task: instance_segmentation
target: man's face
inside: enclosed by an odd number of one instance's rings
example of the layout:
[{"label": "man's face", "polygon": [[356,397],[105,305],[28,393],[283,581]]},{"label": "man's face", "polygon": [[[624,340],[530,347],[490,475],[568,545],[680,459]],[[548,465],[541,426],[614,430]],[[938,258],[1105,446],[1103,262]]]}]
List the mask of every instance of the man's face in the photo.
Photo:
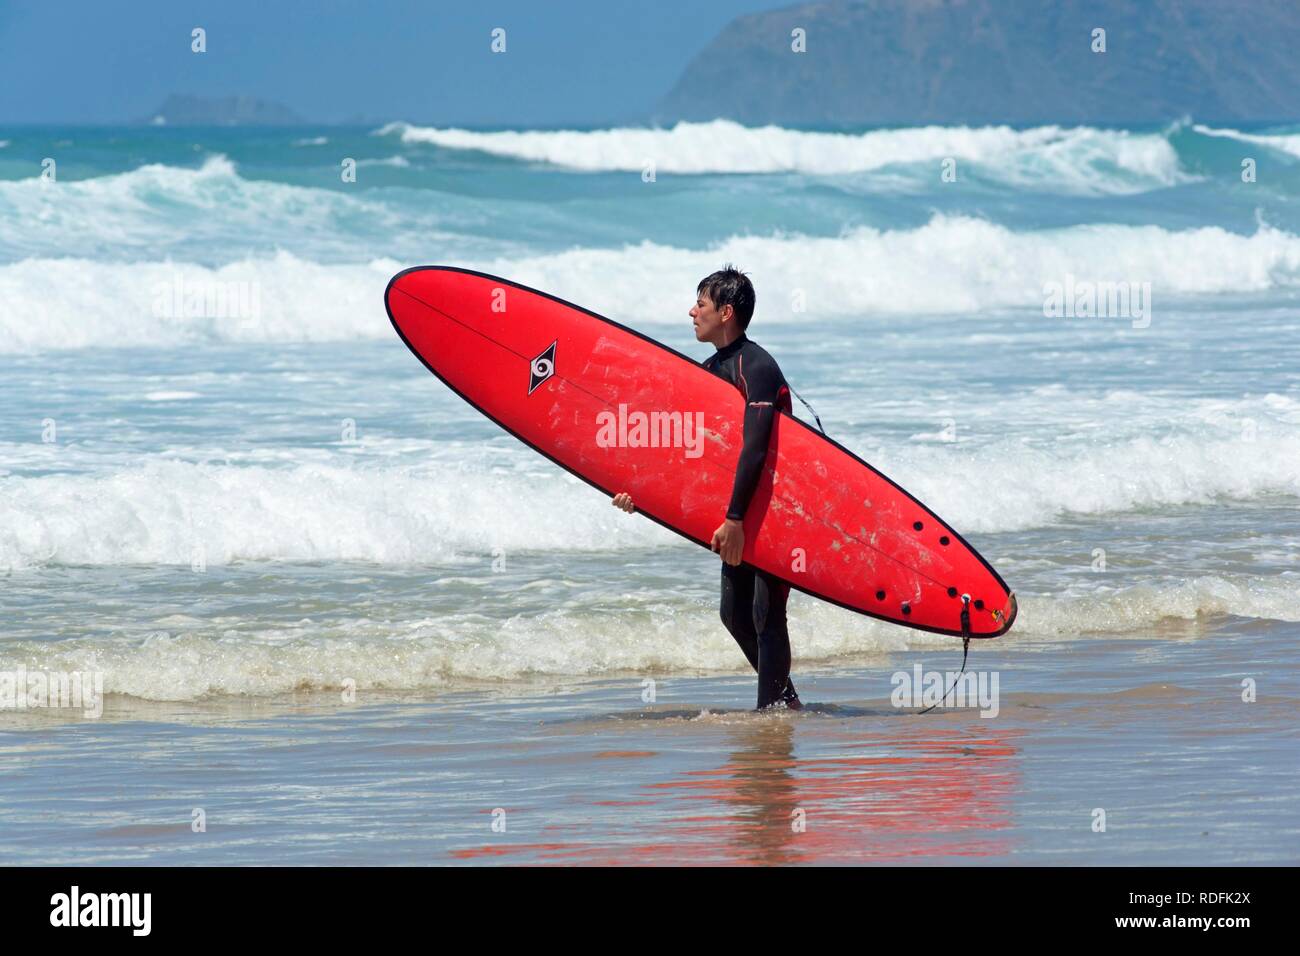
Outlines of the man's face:
[{"label": "man's face", "polygon": [[698,341],[716,343],[724,336],[724,323],[730,322],[734,313],[733,307],[729,305],[723,306],[721,310],[716,308],[707,293],[700,292],[696,303],[689,313],[693,320],[695,332]]}]

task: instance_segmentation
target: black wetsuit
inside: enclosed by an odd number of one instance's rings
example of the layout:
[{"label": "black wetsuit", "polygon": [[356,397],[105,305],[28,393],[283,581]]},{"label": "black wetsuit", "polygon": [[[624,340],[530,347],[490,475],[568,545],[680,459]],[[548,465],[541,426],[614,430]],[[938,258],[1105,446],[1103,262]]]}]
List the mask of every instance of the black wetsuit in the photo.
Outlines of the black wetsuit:
[{"label": "black wetsuit", "polygon": [[[758,708],[797,697],[789,676],[791,657],[786,614],[789,585],[775,577],[744,563],[734,567],[722,561],[721,619],[758,674]],[[726,517],[743,520],[760,478],[766,460],[774,418],[781,411],[791,411],[790,391],[775,360],[763,349],[743,335],[702,363],[707,370],[736,386],[746,400],[742,448]]]}]

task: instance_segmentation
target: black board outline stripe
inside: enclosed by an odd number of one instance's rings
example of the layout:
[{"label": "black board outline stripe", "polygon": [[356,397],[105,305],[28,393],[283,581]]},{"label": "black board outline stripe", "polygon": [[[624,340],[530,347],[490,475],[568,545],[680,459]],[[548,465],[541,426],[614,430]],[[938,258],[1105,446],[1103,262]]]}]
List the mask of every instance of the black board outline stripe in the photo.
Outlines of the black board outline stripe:
[{"label": "black board outline stripe", "polygon": [[[424,367],[456,395],[504,431],[554,464],[606,495],[615,494],[591,479],[573,470],[543,449],[530,442],[479,406],[443,377],[410,343],[393,315],[390,299],[394,284],[408,274],[428,271],[449,272],[482,278],[545,298],[621,330],[698,368],[700,364],[684,354],[636,330],[559,297],[492,274],[455,266],[421,265],[399,271],[389,280],[384,293],[385,309],[391,324],[402,342]],[[1011,603],[1011,611],[1006,622],[995,632],[970,635],[975,639],[992,639],[1007,633],[1018,615],[1018,605],[1014,595],[1001,576],[976,548],[908,491],[835,440],[815,430],[789,413],[781,411],[790,421],[839,450],[886,482],[914,504],[965,546],[991,574]],[[916,630],[958,637],[963,636],[961,631],[912,623],[847,604],[819,593],[788,579],[780,578],[793,588],[812,597],[868,617]],[[658,518],[643,512],[637,512],[699,547],[708,546]],[[414,301],[429,307],[414,296],[407,295]]]}]

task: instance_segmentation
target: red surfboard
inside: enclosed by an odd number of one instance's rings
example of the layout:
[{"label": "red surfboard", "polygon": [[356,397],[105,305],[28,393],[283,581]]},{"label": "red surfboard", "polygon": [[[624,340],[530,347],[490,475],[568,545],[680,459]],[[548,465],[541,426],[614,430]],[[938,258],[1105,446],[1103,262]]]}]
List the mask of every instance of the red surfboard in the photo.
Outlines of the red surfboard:
[{"label": "red surfboard", "polygon": [[[726,513],[742,442],[744,401],[737,390],[690,358],[586,309],[502,278],[457,268],[431,266],[408,269],[392,278],[385,293],[387,312],[400,337],[433,374],[500,427],[605,494],[630,493],[638,512],[706,548]],[[921,630],[981,639],[1007,632],[1017,614],[1016,599],[997,572],[960,535],[914,497],[845,448],[783,412],[775,421],[766,467],[746,515],[744,561],[788,581],[792,587],[854,611]]]}]

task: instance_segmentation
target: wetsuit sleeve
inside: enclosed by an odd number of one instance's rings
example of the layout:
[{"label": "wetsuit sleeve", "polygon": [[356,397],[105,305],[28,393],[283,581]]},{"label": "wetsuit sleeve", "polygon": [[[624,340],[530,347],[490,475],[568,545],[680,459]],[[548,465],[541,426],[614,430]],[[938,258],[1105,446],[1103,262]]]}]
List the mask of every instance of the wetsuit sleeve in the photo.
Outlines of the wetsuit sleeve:
[{"label": "wetsuit sleeve", "polygon": [[779,369],[768,356],[765,361],[752,361],[746,365],[743,356],[738,356],[738,382],[746,401],[743,425],[743,444],[734,481],[732,496],[727,513],[729,519],[743,520],[760,478],[767,455],[771,433],[781,393],[786,387]]}]

